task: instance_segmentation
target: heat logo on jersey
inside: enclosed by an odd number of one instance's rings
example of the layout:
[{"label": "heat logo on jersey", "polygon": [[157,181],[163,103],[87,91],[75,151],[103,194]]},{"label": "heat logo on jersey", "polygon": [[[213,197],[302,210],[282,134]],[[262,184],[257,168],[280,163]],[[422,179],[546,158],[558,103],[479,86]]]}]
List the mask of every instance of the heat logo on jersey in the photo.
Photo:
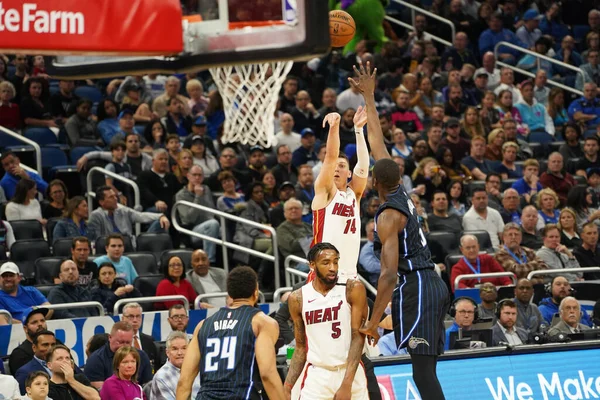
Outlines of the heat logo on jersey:
[{"label": "heat logo on jersey", "polygon": [[334,215],[336,215],[344,217],[354,217],[354,211],[355,203],[354,200],[352,205],[346,205],[342,203],[336,203],[333,208],[332,213]]},{"label": "heat logo on jersey", "polygon": [[340,301],[337,306],[333,307],[329,307],[322,309],[311,310],[305,312],[305,319],[307,325],[315,324],[319,323],[337,321],[338,319],[338,314],[341,307],[344,301]]}]

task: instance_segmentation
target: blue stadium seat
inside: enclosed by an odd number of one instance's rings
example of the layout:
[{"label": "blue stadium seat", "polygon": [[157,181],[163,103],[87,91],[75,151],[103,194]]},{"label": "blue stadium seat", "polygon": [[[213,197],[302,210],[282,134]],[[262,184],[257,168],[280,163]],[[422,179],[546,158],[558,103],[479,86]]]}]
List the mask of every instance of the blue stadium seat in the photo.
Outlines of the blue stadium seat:
[{"label": "blue stadium seat", "polygon": [[37,143],[41,146],[46,146],[51,144],[55,144],[58,142],[57,137],[49,128],[39,127],[35,127],[33,128],[27,128],[24,133],[25,137]]},{"label": "blue stadium seat", "polygon": [[96,149],[92,147],[75,147],[71,149],[70,154],[70,158],[73,165],[75,165],[80,158],[87,153],[91,151],[95,151]]},{"label": "blue stadium seat", "polygon": [[49,147],[41,147],[42,157],[42,167],[50,169],[54,167],[68,165],[69,163],[66,154],[61,150],[57,148]]},{"label": "blue stadium seat", "polygon": [[19,147],[30,147],[23,142],[11,136],[4,133],[4,132],[0,131],[0,148]]},{"label": "blue stadium seat", "polygon": [[103,96],[101,92],[97,87],[93,86],[80,86],[75,88],[74,94],[82,98],[88,99],[94,103],[98,103],[103,100]]},{"label": "blue stadium seat", "polygon": [[572,27],[573,36],[575,40],[575,41],[580,42],[584,40],[586,35],[590,30],[590,26],[588,25],[575,25],[573,26]]}]

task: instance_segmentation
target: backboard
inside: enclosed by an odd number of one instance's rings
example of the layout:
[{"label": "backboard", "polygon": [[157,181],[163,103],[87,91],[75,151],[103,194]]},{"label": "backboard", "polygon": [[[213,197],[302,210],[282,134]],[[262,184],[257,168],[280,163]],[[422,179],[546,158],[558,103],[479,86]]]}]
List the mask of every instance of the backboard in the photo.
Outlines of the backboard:
[{"label": "backboard", "polygon": [[167,74],[192,71],[223,65],[245,64],[277,60],[303,60],[328,52],[329,42],[328,9],[326,0],[181,0],[182,26],[153,26],[142,21],[130,21],[140,25],[140,29],[180,30],[183,37],[183,51],[178,54],[168,54],[161,56],[110,57],[81,55],[62,55],[51,57],[46,61],[48,73],[55,78],[67,77],[71,78],[120,76],[132,74],[160,73]]}]

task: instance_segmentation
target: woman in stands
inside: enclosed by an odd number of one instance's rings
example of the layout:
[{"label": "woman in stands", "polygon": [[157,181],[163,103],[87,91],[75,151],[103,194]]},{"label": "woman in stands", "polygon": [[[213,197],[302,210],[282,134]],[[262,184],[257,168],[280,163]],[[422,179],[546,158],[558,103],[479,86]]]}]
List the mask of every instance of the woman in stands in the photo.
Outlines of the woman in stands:
[{"label": "woman in stands", "polygon": [[501,127],[500,115],[497,109],[495,108],[496,96],[492,91],[486,91],[479,107],[479,112],[484,129],[487,135],[494,129],[502,128]]},{"label": "woman in stands", "polygon": [[498,96],[496,104],[496,108],[499,113],[500,118],[504,120],[506,119],[510,119],[514,120],[517,124],[517,129],[519,133],[524,134],[529,133],[525,126],[524,126],[522,122],[522,118],[518,109],[513,106],[513,99],[512,92],[506,89],[501,91]]},{"label": "woman in stands", "polygon": [[47,220],[42,217],[41,208],[40,204],[36,198],[37,192],[37,185],[33,180],[21,178],[16,187],[15,195],[7,205],[5,211],[6,219],[7,221],[20,220],[37,220],[44,225],[46,224]]},{"label": "woman in stands", "polygon": [[50,182],[46,192],[46,198],[50,202],[44,202],[42,206],[42,216],[46,219],[61,217],[67,204],[68,196],[68,192],[66,186],[63,181],[57,179]]},{"label": "woman in stands", "polygon": [[212,153],[206,149],[206,144],[202,137],[190,135],[186,140],[183,147],[190,150],[193,156],[193,164],[201,167],[205,176],[208,177],[220,169],[219,163]]},{"label": "woman in stands", "polygon": [[448,208],[448,212],[458,215],[462,217],[466,212],[470,206],[469,202],[467,200],[465,188],[464,183],[460,181],[452,181],[449,185],[447,191],[449,202]]},{"label": "woman in stands", "polygon": [[187,185],[187,174],[189,170],[193,165],[193,156],[192,152],[188,149],[182,149],[177,156],[177,164],[173,168],[173,172],[174,174],[182,185]]},{"label": "woman in stands", "polygon": [[166,148],[166,140],[167,134],[165,126],[159,121],[154,121],[154,122],[147,124],[144,131],[144,137],[148,145],[147,147],[150,151],[155,149],[162,148]]},{"label": "woman in stands", "polygon": [[403,130],[399,128],[395,128],[393,132],[393,141],[394,143],[391,149],[391,153],[392,157],[397,156],[402,157],[404,160],[412,154],[412,147],[406,143],[407,138]]},{"label": "woman in stands", "polygon": [[567,160],[575,158],[580,158],[584,157],[582,146],[580,140],[582,136],[581,129],[577,123],[569,122],[564,125],[563,132],[563,136],[566,142],[559,147],[559,153],[563,156],[564,160]]},{"label": "woman in stands", "polygon": [[420,101],[417,106],[421,111],[417,113],[423,115],[423,122],[427,124],[431,121],[431,110],[434,104],[444,104],[442,92],[437,91],[433,88],[432,81],[429,77],[423,76],[419,83],[419,91]]},{"label": "woman in stands", "polygon": [[136,399],[143,400],[148,400],[142,388],[137,381],[137,376],[140,364],[140,357],[138,352],[133,346],[122,346],[115,352],[113,360],[113,375],[105,381],[100,392],[100,396],[101,400],[132,400]]},{"label": "woman in stands", "polygon": [[[192,306],[197,295],[192,285],[185,277],[186,266],[181,258],[177,256],[171,256],[167,262],[163,269],[164,279],[159,282],[156,291],[156,296],[181,295],[185,296]],[[155,310],[164,310],[168,309],[173,305],[177,304],[181,301],[166,301],[164,302],[158,302],[154,303]]]},{"label": "woman in stands", "polygon": [[558,225],[561,232],[561,244],[562,244],[569,248],[573,248],[581,245],[582,241],[578,234],[578,230],[576,224],[576,213],[571,209],[566,207],[561,210],[559,218],[559,223]]},{"label": "woman in stands", "polygon": [[218,179],[221,184],[224,194],[217,199],[216,205],[218,210],[228,212],[233,212],[241,209],[241,205],[244,204],[245,200],[244,196],[236,191],[237,180],[233,174],[229,171],[223,171],[218,174]]},{"label": "woman in stands", "polygon": [[209,95],[209,104],[204,115],[207,119],[207,133],[213,140],[217,139],[219,131],[222,129],[225,119],[225,115],[223,106],[223,102],[222,98],[220,94],[217,90],[213,90]]},{"label": "woman in stands", "polygon": [[430,202],[436,189],[444,190],[450,181],[447,176],[446,173],[435,159],[431,157],[426,157],[418,163],[417,167],[412,175],[413,186],[417,186],[422,184],[425,185],[426,190],[422,198],[429,202]]},{"label": "woman in stands", "polygon": [[23,118],[24,124],[27,128],[35,127],[59,128],[52,115],[50,106],[47,100],[47,95],[44,89],[45,85],[41,78],[31,78],[25,82],[24,92],[26,95],[22,100],[20,105],[21,117]]},{"label": "woman in stands", "polygon": [[551,89],[548,98],[548,102],[547,109],[548,113],[553,120],[555,127],[560,127],[569,122],[569,119],[565,105],[564,93],[562,89],[556,87]]},{"label": "woman in stands", "polygon": [[495,129],[490,132],[487,139],[488,143],[486,147],[486,151],[484,157],[486,160],[495,161],[502,161],[502,147],[505,141],[505,135],[504,130],[500,128],[501,129]]},{"label": "woman in stands", "polygon": [[595,31],[590,31],[586,36],[585,43],[586,41],[586,50],[581,53],[581,56],[583,60],[587,60],[588,54],[590,50],[595,50],[600,51],[600,35]]},{"label": "woman in stands", "polygon": [[589,187],[579,186],[574,186],[569,192],[567,199],[567,207],[571,208],[575,213],[576,218],[575,218],[577,229],[580,231],[585,223],[594,221],[597,225],[600,224],[600,210],[592,209],[593,199],[593,189]]},{"label": "woman in stands", "polygon": [[464,117],[460,122],[461,130],[464,134],[462,135],[470,138],[476,136],[480,136],[485,137],[486,133],[484,127],[480,114],[476,107],[470,106],[466,109]]},{"label": "woman in stands", "polygon": [[51,400],[48,396],[50,381],[48,374],[44,371],[34,371],[26,378],[25,385],[27,394],[22,398],[25,400]]},{"label": "woman in stands", "polygon": [[110,262],[104,262],[98,268],[98,279],[91,282],[91,290],[92,300],[99,302],[104,306],[106,313],[111,314],[114,308],[114,304],[121,299],[142,297],[141,293],[134,286],[129,284],[123,279],[117,277],[116,267]]},{"label": "woman in stands", "polygon": [[560,212],[558,208],[560,204],[557,194],[550,188],[545,188],[540,191],[537,196],[536,201],[536,205],[540,218],[542,218],[545,224],[559,224]]},{"label": "woman in stands", "polygon": [[115,135],[121,131],[117,117],[120,109],[118,104],[113,99],[106,99],[99,103],[97,112],[98,122],[97,128],[101,137],[106,144],[109,144]]},{"label": "woman in stands", "polygon": [[11,101],[16,97],[16,90],[12,83],[8,81],[2,81],[0,84],[0,126],[16,131],[20,129],[21,125],[21,117],[19,105]]},{"label": "woman in stands", "polygon": [[64,218],[59,221],[54,228],[53,235],[54,240],[62,238],[71,238],[80,236],[84,236],[93,241],[98,237],[92,227],[88,227],[87,221],[88,217],[88,207],[87,200],[82,196],[75,196],[69,200],[63,214]]},{"label": "woman in stands", "polygon": [[450,180],[465,181],[471,180],[472,176],[470,170],[461,164],[459,160],[454,160],[453,154],[451,150],[444,146],[440,146],[436,154],[436,159]]},{"label": "woman in stands", "polygon": [[264,187],[264,200],[270,207],[279,203],[279,196],[278,189],[275,178],[272,172],[267,171],[263,176],[262,182]]},{"label": "woman in stands", "polygon": [[192,113],[192,117],[195,118],[201,115],[204,115],[207,109],[209,103],[209,99],[204,95],[204,89],[201,82],[196,79],[190,79],[186,84],[185,88],[188,95],[189,96],[188,105]]}]

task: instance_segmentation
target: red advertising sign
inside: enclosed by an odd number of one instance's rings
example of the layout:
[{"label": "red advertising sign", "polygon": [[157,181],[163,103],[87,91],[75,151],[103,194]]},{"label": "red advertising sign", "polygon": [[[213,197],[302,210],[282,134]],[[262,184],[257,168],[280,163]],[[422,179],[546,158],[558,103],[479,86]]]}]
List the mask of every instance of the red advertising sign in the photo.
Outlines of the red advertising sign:
[{"label": "red advertising sign", "polygon": [[49,0],[0,0],[0,51],[13,52],[20,50],[31,53],[52,55],[61,54],[116,55],[164,55],[177,54],[183,50],[182,25],[180,0]]},{"label": "red advertising sign", "polygon": [[377,376],[377,379],[382,398],[382,400],[396,400],[395,394],[393,388],[390,375],[383,375],[381,376]]}]

